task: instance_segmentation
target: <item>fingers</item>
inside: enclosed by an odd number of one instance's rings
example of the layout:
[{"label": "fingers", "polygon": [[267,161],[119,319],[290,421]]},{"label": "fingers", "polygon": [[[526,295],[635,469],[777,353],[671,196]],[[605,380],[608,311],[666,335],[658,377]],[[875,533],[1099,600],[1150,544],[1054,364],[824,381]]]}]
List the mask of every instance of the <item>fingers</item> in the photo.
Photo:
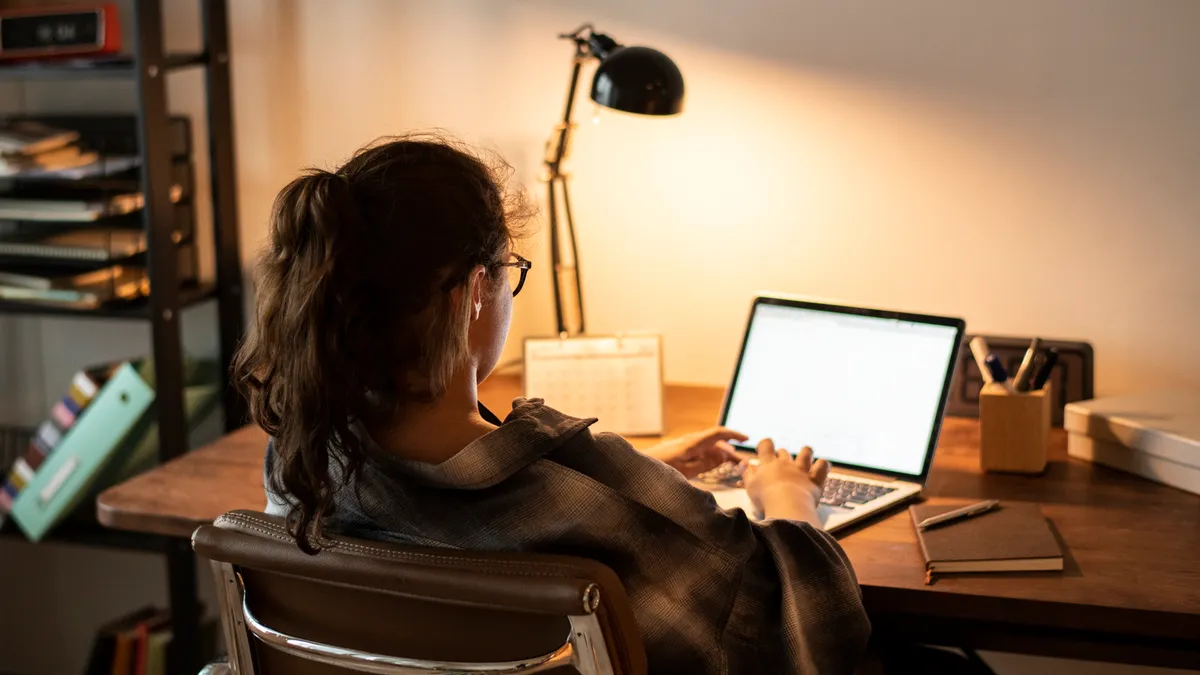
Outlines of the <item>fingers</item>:
[{"label": "fingers", "polygon": [[792,459],[790,452],[785,449],[780,449],[776,451],[776,458],[783,461],[791,461]]},{"label": "fingers", "polygon": [[798,453],[795,460],[801,469],[806,472],[811,472],[813,463],[813,452],[811,447],[805,446]]},{"label": "fingers", "polygon": [[774,460],[776,456],[774,444],[772,440],[767,437],[759,442],[756,449],[760,462],[764,463],[768,463]]},{"label": "fingers", "polygon": [[824,459],[818,459],[813,464],[810,475],[814,484],[823,488],[831,467],[830,463]]},{"label": "fingers", "polygon": [[731,440],[742,441],[748,440],[748,436],[739,432],[723,427],[718,426],[706,430],[700,433],[700,439],[704,441],[727,441]]},{"label": "fingers", "polygon": [[714,461],[720,463],[728,461],[736,462],[741,461],[741,457],[737,453],[734,447],[726,441],[718,441],[712,447],[711,455]]},{"label": "fingers", "polygon": [[748,463],[746,467],[743,469],[742,478],[743,485],[747,485],[751,483],[756,479],[758,468],[756,464],[752,463]]}]

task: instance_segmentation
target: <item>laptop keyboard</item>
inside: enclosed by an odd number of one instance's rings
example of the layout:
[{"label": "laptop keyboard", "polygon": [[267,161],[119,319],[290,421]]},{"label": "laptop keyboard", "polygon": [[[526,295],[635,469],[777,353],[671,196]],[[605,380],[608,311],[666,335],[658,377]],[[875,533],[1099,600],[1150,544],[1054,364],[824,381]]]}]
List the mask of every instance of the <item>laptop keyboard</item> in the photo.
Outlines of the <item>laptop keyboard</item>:
[{"label": "laptop keyboard", "polygon": [[887,486],[849,481],[832,478],[827,478],[820,501],[822,505],[855,507],[866,503],[896,490]]},{"label": "laptop keyboard", "polygon": [[[827,478],[820,501],[822,505],[835,506],[856,507],[895,491],[895,488],[887,486],[835,478]],[[741,477],[746,464],[727,463],[699,476],[698,480],[707,483],[725,485],[732,487],[743,487]]]}]

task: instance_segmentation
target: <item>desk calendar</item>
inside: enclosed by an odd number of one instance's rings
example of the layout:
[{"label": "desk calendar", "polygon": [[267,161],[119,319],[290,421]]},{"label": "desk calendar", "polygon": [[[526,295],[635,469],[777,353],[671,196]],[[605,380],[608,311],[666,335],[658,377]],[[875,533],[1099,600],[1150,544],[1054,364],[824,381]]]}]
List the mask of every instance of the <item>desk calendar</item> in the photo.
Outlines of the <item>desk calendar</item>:
[{"label": "desk calendar", "polygon": [[549,406],[572,416],[598,419],[593,431],[608,431],[625,435],[660,435],[664,432],[661,335],[626,335],[555,338],[527,338],[524,344],[524,391],[526,397],[543,398]]}]

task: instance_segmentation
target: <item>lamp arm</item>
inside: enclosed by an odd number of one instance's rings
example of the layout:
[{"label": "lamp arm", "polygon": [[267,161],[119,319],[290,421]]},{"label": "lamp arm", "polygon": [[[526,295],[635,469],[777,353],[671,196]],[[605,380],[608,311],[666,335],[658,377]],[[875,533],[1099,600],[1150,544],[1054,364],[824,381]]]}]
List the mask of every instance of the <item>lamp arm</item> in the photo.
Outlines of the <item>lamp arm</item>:
[{"label": "lamp arm", "polygon": [[[548,141],[544,161],[546,172],[545,178],[548,191],[548,211],[551,239],[552,273],[557,329],[559,334],[568,334],[573,327],[567,327],[568,313],[565,309],[563,282],[572,287],[570,294],[578,313],[577,331],[582,333],[584,329],[583,305],[578,251],[567,188],[567,178],[561,169],[569,147],[570,135],[573,129],[572,114],[577,93],[579,79],[583,63],[592,56],[588,38],[593,33],[591,24],[585,24],[571,34],[560,36],[571,40],[577,45],[572,61],[572,69],[562,118]],[[566,279],[559,278],[568,269],[563,266],[564,242],[560,232],[559,205],[556,192],[561,187],[561,203],[566,226],[566,246],[571,252],[570,276]]]},{"label": "lamp arm", "polygon": [[590,56],[587,50],[587,42],[579,38],[575,38],[576,51],[572,61],[572,67],[564,109],[560,124],[556,127],[552,136],[548,142],[545,163],[550,175],[556,178],[561,176],[560,170],[562,162],[565,158],[569,147],[569,139],[572,129],[572,114],[577,93],[579,78],[583,62]]},{"label": "lamp arm", "polygon": [[581,39],[585,32],[585,31],[589,34],[594,33],[594,27],[592,23],[588,22],[583,24],[573,31],[569,33],[563,33],[558,36],[561,39],[568,39],[577,40]]}]

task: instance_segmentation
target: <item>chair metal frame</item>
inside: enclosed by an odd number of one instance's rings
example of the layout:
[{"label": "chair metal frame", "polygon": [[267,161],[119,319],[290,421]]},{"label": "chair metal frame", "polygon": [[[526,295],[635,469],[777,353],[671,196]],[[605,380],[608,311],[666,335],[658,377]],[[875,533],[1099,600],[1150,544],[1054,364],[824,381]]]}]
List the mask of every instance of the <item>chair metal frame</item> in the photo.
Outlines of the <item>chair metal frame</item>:
[{"label": "chair metal frame", "polygon": [[590,587],[581,608],[584,613],[568,616],[570,631],[562,645],[549,653],[518,661],[498,662],[455,662],[408,658],[359,651],[284,634],[265,625],[254,616],[247,604],[247,595],[243,582],[232,564],[211,561],[216,580],[223,628],[229,655],[228,670],[219,670],[224,664],[211,664],[201,674],[256,675],[249,636],[253,636],[266,645],[297,657],[353,671],[383,675],[526,675],[566,666],[574,667],[581,675],[609,675],[613,672],[610,657],[595,610],[599,605],[599,588]]}]

